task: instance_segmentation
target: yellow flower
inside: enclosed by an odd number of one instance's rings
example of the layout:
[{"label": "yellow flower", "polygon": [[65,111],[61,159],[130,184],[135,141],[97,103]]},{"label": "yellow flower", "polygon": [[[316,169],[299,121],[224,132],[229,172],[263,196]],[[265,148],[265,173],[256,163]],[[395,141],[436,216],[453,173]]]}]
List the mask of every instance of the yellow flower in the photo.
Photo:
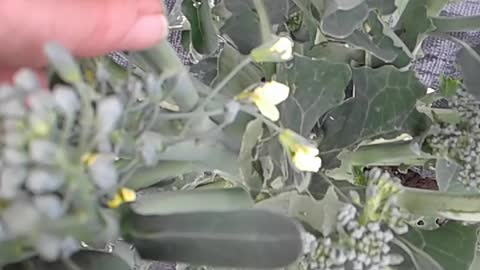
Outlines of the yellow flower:
[{"label": "yellow flower", "polygon": [[118,208],[121,204],[130,202],[134,202],[136,199],[136,195],[135,191],[127,188],[121,188],[115,195],[113,199],[112,199],[107,202],[107,206],[110,208]]},{"label": "yellow flower", "polygon": [[319,157],[318,156],[319,152],[317,148],[309,147],[304,147],[299,147],[296,152],[293,153],[292,160],[293,164],[301,171],[305,171],[316,172],[321,168],[322,162],[321,158]]},{"label": "yellow flower", "polygon": [[274,81],[269,81],[271,82],[264,83],[250,92],[242,93],[236,98],[240,100],[247,99],[253,102],[259,110],[262,115],[273,121],[279,120],[280,114],[276,106],[287,98],[289,94],[289,87],[281,83]]},{"label": "yellow flower", "polygon": [[98,154],[92,153],[85,153],[81,158],[82,163],[83,163],[88,166],[91,166],[97,160],[98,156]]},{"label": "yellow flower", "polygon": [[293,56],[293,47],[294,43],[290,38],[286,37],[277,37],[276,39],[259,47],[252,50],[251,55],[252,59],[256,62],[281,62],[290,60]]},{"label": "yellow flower", "polygon": [[291,156],[292,163],[297,169],[301,171],[316,172],[321,168],[322,162],[321,157],[318,157],[319,151],[316,146],[311,143],[306,139],[298,134],[289,129],[285,129],[284,131],[280,133],[279,138],[280,142],[287,150]]}]

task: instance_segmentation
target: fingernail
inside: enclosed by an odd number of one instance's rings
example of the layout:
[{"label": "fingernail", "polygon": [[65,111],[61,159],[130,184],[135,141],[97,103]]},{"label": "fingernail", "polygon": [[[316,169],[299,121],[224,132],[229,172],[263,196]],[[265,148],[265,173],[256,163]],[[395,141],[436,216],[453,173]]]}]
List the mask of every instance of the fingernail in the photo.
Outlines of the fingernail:
[{"label": "fingernail", "polygon": [[168,22],[166,18],[163,14],[156,14],[154,15],[147,15],[140,17],[120,44],[123,50],[135,50],[144,49],[150,47],[154,45],[160,41],[166,38],[168,33]]}]

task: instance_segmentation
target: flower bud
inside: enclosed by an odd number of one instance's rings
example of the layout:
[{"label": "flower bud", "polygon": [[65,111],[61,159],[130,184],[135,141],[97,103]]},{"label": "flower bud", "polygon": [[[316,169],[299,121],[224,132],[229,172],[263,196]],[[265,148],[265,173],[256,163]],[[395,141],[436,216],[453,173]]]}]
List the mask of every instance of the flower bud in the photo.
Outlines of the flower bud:
[{"label": "flower bud", "polygon": [[53,95],[54,97],[55,103],[60,109],[63,113],[69,117],[73,117],[76,112],[79,111],[81,105],[78,97],[74,90],[72,88],[65,86],[56,86],[53,91]]},{"label": "flower bud", "polygon": [[282,62],[290,60],[293,56],[292,52],[294,43],[290,38],[286,37],[276,37],[275,39],[252,50],[250,55],[255,62]]},{"label": "flower bud", "polygon": [[87,163],[89,163],[88,167],[90,176],[94,184],[104,191],[112,188],[116,185],[118,177],[117,171],[114,164],[114,158],[110,156],[103,154],[98,154]]},{"label": "flower bud", "polygon": [[100,101],[97,108],[97,122],[99,130],[99,136],[101,137],[108,136],[114,129],[118,121],[122,115],[123,105],[117,97],[109,97]]},{"label": "flower bud", "polygon": [[27,137],[23,133],[16,131],[8,131],[4,133],[4,138],[3,140],[6,146],[16,148],[20,148],[24,146],[27,142]]},{"label": "flower bud", "polygon": [[240,109],[240,105],[237,101],[233,100],[232,100],[225,104],[225,106],[224,123],[230,123],[234,122],[234,121],[237,116]]},{"label": "flower bud", "polygon": [[30,146],[30,157],[33,161],[43,165],[52,165],[56,163],[56,155],[58,148],[58,146],[54,143],[50,141],[41,139],[39,139],[31,141]]},{"label": "flower bud", "polygon": [[63,216],[65,212],[65,210],[62,204],[62,201],[55,195],[39,195],[41,196],[36,196],[33,198],[33,202],[35,206],[40,212],[48,217],[53,219],[57,219]]},{"label": "flower bud", "polygon": [[55,191],[60,188],[63,183],[65,179],[64,179],[63,175],[53,171],[49,171],[44,169],[34,169],[30,171],[30,173],[26,181],[26,187],[32,192],[38,194],[47,192],[51,192]]},{"label": "flower bud", "polygon": [[53,261],[57,260],[61,253],[61,247],[62,243],[61,239],[57,236],[44,233],[43,233],[36,237],[34,244],[35,248],[41,258],[46,261]]},{"label": "flower bud", "polygon": [[22,200],[19,200],[10,205],[2,214],[2,218],[5,224],[6,229],[9,234],[14,237],[24,236],[32,233],[33,228],[37,225],[41,218],[40,214],[35,208],[32,204]]},{"label": "flower bud", "polygon": [[318,158],[319,150],[306,139],[289,129],[285,129],[285,130],[281,132],[279,136],[279,140],[283,147],[288,151],[291,156],[292,163],[298,170],[302,171],[317,172],[321,168],[322,162],[321,158],[319,156]]},{"label": "flower bud", "polygon": [[15,73],[14,78],[14,82],[16,86],[25,90],[35,90],[39,88],[40,87],[40,83],[35,72],[30,69],[26,68],[21,69]]},{"label": "flower bud", "polygon": [[162,145],[163,140],[162,135],[154,132],[147,131],[142,134],[137,143],[140,153],[146,166],[153,166],[158,163],[158,154],[163,148],[163,143]]},{"label": "flower bud", "polygon": [[9,165],[22,165],[27,163],[28,161],[28,155],[23,151],[19,149],[8,147],[7,147],[3,149],[3,158],[5,162]]},{"label": "flower bud", "polygon": [[7,168],[2,168],[0,178],[0,198],[11,199],[15,197],[19,191],[21,186],[24,182],[27,176],[26,168],[21,167],[5,167]]},{"label": "flower bud", "polygon": [[121,188],[115,195],[113,199],[112,199],[107,202],[107,206],[110,208],[117,208],[121,205],[125,203],[134,202],[136,199],[136,195],[135,191],[127,188]]},{"label": "flower bud", "polygon": [[38,91],[31,93],[26,99],[26,103],[29,109],[33,112],[38,114],[39,113],[43,115],[53,111],[55,105],[53,97],[51,92],[45,91]]},{"label": "flower bud", "polygon": [[14,97],[17,91],[13,88],[8,86],[0,86],[0,100],[2,103],[0,107],[0,115],[6,118],[23,118],[26,114],[26,109],[23,105],[21,99]]}]

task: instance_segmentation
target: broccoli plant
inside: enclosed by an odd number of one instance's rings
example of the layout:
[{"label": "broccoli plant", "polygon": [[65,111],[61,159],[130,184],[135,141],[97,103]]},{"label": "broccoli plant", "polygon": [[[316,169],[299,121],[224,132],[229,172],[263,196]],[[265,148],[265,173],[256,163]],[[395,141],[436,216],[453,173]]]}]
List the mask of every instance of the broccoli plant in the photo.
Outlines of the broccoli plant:
[{"label": "broccoli plant", "polygon": [[[177,269],[351,269],[355,270],[426,269],[478,269],[477,224],[480,219],[480,195],[478,191],[478,70],[480,59],[476,49],[447,33],[479,29],[480,23],[478,16],[446,18],[438,14],[447,1],[406,0],[402,1],[350,0],[269,0],[233,1],[184,0],[180,7],[185,20],[181,30],[192,65],[186,67],[166,40],[147,50],[127,53],[119,62],[107,56],[90,59],[74,59],[60,44],[48,43],[45,48],[51,75],[48,87],[41,84],[32,71],[23,68],[15,76],[13,85],[0,85],[1,160],[0,183],[0,265],[6,269],[54,268],[93,269],[145,269],[157,262],[166,262]],[[448,39],[461,46],[457,59],[463,74],[459,79],[444,79],[441,87],[430,94],[411,67],[421,56],[422,43],[428,35]],[[416,168],[433,169],[440,190],[424,190],[401,185],[401,181],[386,168],[394,165],[400,171]]]}]

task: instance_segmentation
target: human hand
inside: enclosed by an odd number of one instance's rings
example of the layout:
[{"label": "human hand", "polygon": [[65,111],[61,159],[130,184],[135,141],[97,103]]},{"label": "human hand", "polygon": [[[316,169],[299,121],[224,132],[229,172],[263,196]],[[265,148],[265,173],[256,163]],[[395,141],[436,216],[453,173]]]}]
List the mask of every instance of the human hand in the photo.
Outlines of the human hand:
[{"label": "human hand", "polygon": [[10,79],[12,74],[20,67],[30,67],[39,70],[47,64],[43,51],[44,44],[49,41],[55,41],[61,44],[71,51],[76,57],[90,57],[104,54],[117,50],[136,50],[149,47],[166,37],[168,31],[165,13],[160,0],[5,0],[0,0],[0,82]]}]

